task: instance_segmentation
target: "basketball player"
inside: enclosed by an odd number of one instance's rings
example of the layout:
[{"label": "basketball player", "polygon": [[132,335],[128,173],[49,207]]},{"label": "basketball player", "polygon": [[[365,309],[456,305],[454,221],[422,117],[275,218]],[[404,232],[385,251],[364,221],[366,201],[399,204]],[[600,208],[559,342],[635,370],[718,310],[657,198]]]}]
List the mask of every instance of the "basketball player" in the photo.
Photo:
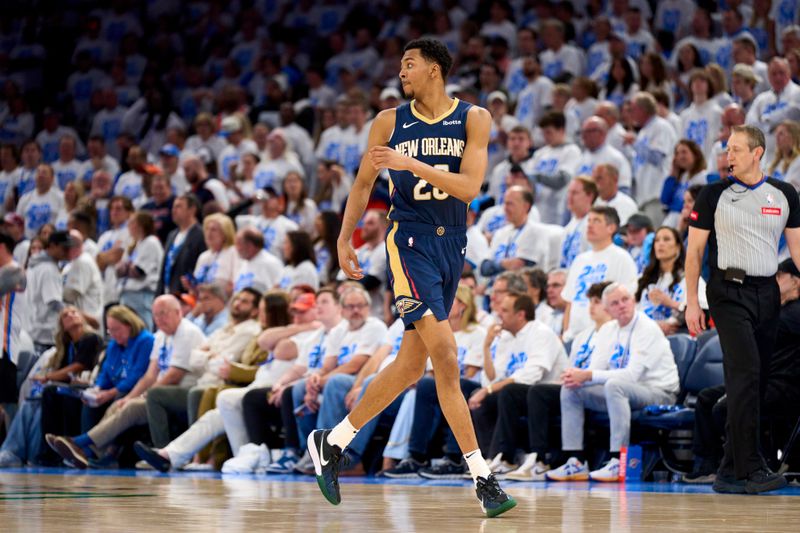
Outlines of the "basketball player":
[{"label": "basketball player", "polygon": [[487,110],[447,97],[444,87],[452,59],[443,43],[427,38],[409,42],[405,48],[399,76],[406,96],[412,99],[410,103],[378,113],[370,130],[367,152],[363,158],[347,204],[338,245],[340,264],[349,278],[360,279],[364,276],[350,242],[354,228],[363,214],[378,172],[385,168],[389,170],[392,205],[389,215],[392,224],[386,239],[387,259],[395,303],[406,328],[400,350],[395,360],[378,375],[353,411],[332,430],[316,430],[308,437],[308,449],[314,463],[318,483],[326,499],[334,505],[340,503],[338,477],[343,451],[362,427],[423,375],[428,355],[432,361],[441,408],[459,444],[475,483],[477,496],[487,517],[494,517],[514,507],[517,502],[502,491],[480,452],[467,405],[460,388],[455,338],[447,320],[464,264],[467,204],[477,196],[487,168],[487,149],[491,119]]}]

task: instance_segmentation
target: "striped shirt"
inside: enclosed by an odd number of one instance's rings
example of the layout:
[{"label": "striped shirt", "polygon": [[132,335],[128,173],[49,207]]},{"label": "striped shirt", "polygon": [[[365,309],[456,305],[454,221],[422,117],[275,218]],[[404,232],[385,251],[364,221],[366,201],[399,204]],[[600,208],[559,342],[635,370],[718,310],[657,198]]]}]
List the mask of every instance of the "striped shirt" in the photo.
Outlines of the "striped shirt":
[{"label": "striped shirt", "polygon": [[690,215],[690,223],[692,227],[710,231],[709,240],[709,263],[711,267],[723,270],[730,268],[741,268],[750,276],[772,277],[777,271],[779,242],[786,227],[793,228],[800,227],[800,201],[797,193],[790,184],[766,177],[756,184],[748,185],[732,177],[711,184],[703,188]]}]

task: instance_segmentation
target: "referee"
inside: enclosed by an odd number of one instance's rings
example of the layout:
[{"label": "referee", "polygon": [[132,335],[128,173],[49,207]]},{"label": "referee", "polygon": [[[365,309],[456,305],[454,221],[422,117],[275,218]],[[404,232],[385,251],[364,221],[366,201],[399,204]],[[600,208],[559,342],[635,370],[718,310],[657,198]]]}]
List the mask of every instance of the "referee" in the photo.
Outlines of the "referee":
[{"label": "referee", "polygon": [[734,126],[726,147],[730,177],[702,188],[691,215],[686,263],[687,305],[685,314],[689,331],[696,334],[705,329],[704,317],[698,303],[698,282],[704,250],[708,242],[711,274],[707,287],[707,297],[723,351],[724,374],[728,400],[724,455],[713,487],[716,492],[753,494],[779,489],[786,485],[786,478],[770,471],[760,452],[760,404],[777,331],[780,299],[776,278],[779,240],[784,233],[794,263],[800,266],[800,199],[791,184],[765,177],[759,168],[765,149],[764,134],[752,125]]}]

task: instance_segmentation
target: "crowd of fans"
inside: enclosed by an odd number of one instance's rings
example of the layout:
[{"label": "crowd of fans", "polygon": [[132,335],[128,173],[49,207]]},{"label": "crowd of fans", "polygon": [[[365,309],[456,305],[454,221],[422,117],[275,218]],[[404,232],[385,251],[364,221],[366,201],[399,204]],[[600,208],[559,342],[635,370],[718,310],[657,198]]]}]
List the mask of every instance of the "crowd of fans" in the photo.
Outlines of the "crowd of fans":
[{"label": "crowd of fans", "polygon": [[[732,127],[752,123],[767,134],[764,173],[800,188],[800,31],[797,0],[510,2],[500,0],[377,2],[115,0],[109,4],[78,0],[49,13],[48,8],[0,16],[0,282],[3,341],[0,394],[9,427],[0,454],[0,467],[31,463],[103,468],[116,464],[129,429],[139,427],[139,467],[281,473],[314,471],[304,448],[309,431],[337,424],[359,399],[374,374],[394,360],[403,331],[387,289],[385,241],[389,203],[388,173],[381,174],[355,240],[364,279],[348,282],[339,269],[336,246],[341,214],[360,163],[374,113],[405,103],[397,75],[405,41],[428,36],[446,43],[455,60],[446,89],[450,96],[487,108],[493,117],[485,188],[469,208],[465,272],[449,319],[458,343],[462,387],[474,415],[480,446],[495,471],[518,480],[618,479],[619,451],[630,441],[630,412],[648,404],[674,404],[681,384],[666,336],[684,331],[684,250],[693,203],[703,185],[729,176],[725,146]],[[430,373],[364,429],[349,448],[353,475],[362,472],[380,422],[392,425],[381,471],[389,477],[450,477],[464,475],[460,452],[443,419]],[[589,472],[583,437],[584,408],[609,412],[609,461]],[[797,311],[800,274],[789,260],[777,275],[788,317]],[[691,481],[707,481],[718,461],[719,433],[698,452]],[[563,421],[558,445],[547,431],[559,412]],[[789,327],[786,349],[799,349]],[[784,370],[797,382],[790,357]],[[30,375],[18,388],[17,372]]]}]

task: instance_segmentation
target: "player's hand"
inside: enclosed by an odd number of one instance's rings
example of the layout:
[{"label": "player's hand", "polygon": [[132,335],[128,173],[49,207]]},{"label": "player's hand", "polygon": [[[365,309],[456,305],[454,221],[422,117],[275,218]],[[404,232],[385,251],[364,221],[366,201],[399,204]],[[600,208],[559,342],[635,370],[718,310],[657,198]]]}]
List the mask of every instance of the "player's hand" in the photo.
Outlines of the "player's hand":
[{"label": "player's hand", "polygon": [[387,146],[373,146],[368,153],[372,166],[377,169],[408,170],[410,158]]},{"label": "player's hand", "polygon": [[705,317],[703,312],[698,303],[688,303],[685,312],[685,318],[688,330],[693,337],[697,335],[706,329]]},{"label": "player's hand", "polygon": [[348,278],[358,280],[362,279],[364,275],[355,252],[355,251],[349,241],[337,240],[337,248],[340,266]]}]

